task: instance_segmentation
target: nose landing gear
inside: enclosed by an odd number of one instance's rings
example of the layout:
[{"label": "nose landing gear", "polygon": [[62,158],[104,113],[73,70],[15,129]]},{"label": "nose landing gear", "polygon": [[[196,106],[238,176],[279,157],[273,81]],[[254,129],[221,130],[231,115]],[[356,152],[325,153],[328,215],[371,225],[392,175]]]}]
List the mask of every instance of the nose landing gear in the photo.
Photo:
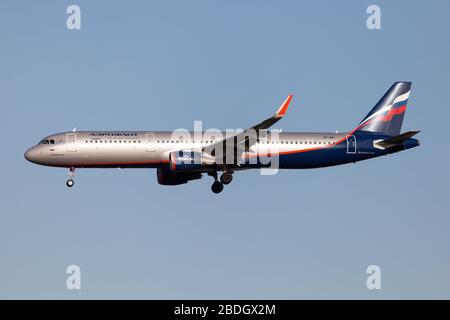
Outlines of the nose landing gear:
[{"label": "nose landing gear", "polygon": [[66,186],[70,188],[73,187],[74,183],[74,180],[73,179],[75,175],[75,169],[76,168],[73,167],[69,168],[68,178],[69,178],[66,182]]}]

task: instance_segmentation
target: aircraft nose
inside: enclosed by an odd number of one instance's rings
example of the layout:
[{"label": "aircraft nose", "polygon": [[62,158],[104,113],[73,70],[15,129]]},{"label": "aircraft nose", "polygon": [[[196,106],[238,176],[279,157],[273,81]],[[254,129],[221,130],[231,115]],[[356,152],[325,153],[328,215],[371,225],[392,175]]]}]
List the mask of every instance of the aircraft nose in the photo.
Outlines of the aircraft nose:
[{"label": "aircraft nose", "polygon": [[28,161],[32,162],[36,162],[39,154],[37,149],[34,147],[32,147],[25,152],[24,156]]}]

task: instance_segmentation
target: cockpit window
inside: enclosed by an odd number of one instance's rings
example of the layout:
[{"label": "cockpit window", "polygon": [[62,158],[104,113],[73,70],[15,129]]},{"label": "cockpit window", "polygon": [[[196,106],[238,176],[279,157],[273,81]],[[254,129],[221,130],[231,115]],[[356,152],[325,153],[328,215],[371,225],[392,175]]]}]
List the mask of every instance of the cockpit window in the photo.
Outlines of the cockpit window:
[{"label": "cockpit window", "polygon": [[40,141],[39,144],[55,144],[55,140],[53,139],[44,139]]}]

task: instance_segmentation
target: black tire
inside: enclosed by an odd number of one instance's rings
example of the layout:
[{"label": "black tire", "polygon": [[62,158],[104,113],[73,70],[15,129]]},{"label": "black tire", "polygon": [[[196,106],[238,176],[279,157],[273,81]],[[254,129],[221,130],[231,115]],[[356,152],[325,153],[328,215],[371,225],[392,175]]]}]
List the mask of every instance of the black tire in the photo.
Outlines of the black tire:
[{"label": "black tire", "polygon": [[231,183],[233,179],[233,175],[232,174],[228,172],[225,172],[221,175],[220,180],[224,185],[227,185]]},{"label": "black tire", "polygon": [[73,187],[74,183],[74,180],[70,179],[68,181],[67,179],[66,186],[70,188]]},{"label": "black tire", "polygon": [[222,191],[224,187],[222,183],[218,181],[216,181],[212,184],[211,188],[212,192],[217,194],[221,192],[222,192]]}]

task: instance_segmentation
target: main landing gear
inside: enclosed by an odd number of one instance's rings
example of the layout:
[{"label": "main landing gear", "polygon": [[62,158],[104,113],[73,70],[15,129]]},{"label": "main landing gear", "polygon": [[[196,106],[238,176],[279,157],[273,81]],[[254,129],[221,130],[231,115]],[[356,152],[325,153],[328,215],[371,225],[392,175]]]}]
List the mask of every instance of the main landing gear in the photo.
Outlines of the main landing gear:
[{"label": "main landing gear", "polygon": [[231,183],[233,179],[233,177],[232,173],[231,173],[227,171],[226,171],[221,175],[220,180],[222,184],[227,185]]},{"label": "main landing gear", "polygon": [[224,185],[227,185],[232,182],[233,178],[232,173],[227,171],[225,171],[220,177],[220,182],[218,178],[217,172],[209,173],[208,174],[214,177],[214,182],[211,187],[212,192],[216,194],[217,194],[223,191],[224,187]]},{"label": "main landing gear", "polygon": [[224,185],[220,182],[216,180],[216,182],[215,180],[211,187],[212,192],[217,194],[223,191]]},{"label": "main landing gear", "polygon": [[66,182],[66,186],[70,188],[73,187],[74,183],[74,180],[73,179],[75,175],[75,168],[73,167],[72,166],[69,170],[68,176],[68,180]]}]

